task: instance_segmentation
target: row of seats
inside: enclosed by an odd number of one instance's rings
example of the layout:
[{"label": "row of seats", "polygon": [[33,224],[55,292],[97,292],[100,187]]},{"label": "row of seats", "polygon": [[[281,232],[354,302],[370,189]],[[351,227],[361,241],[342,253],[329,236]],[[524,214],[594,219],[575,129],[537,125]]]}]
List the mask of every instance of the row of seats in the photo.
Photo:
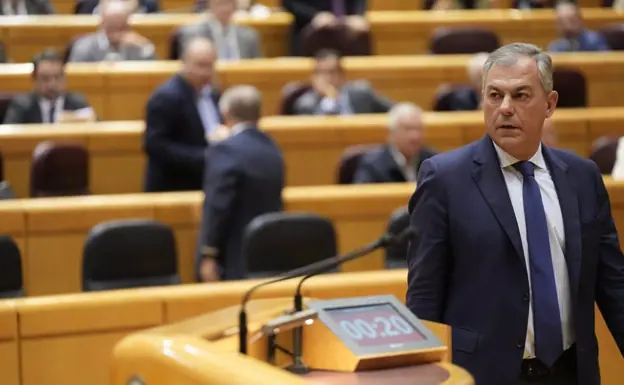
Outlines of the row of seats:
[{"label": "row of seats", "polygon": [[[84,245],[83,258],[82,291],[96,291],[142,287],[175,285],[181,282],[177,269],[178,261],[175,237],[170,227],[157,221],[140,219],[128,219],[100,223],[92,228]],[[243,240],[243,252],[248,264],[247,269],[249,278],[260,278],[272,276],[334,256],[338,253],[337,238],[333,223],[327,218],[315,214],[279,212],[259,216],[248,225]],[[0,237],[0,298],[24,297],[20,250],[11,237],[4,235]],[[386,268],[406,268],[407,243],[392,246],[386,252]],[[397,234],[408,226],[409,217],[406,207],[401,207],[394,212],[388,222],[388,232]]]}]

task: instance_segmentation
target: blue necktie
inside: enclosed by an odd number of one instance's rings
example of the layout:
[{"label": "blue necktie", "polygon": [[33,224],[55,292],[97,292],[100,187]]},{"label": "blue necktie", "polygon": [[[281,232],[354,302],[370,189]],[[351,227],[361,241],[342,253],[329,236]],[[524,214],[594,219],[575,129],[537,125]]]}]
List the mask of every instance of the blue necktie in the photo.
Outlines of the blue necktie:
[{"label": "blue necktie", "polygon": [[546,216],[538,184],[534,176],[534,165],[527,161],[522,161],[513,165],[523,176],[523,198],[529,256],[529,262],[532,287],[533,313],[536,357],[546,365],[551,367],[563,352],[563,341],[560,314],[553,265],[551,255]]}]

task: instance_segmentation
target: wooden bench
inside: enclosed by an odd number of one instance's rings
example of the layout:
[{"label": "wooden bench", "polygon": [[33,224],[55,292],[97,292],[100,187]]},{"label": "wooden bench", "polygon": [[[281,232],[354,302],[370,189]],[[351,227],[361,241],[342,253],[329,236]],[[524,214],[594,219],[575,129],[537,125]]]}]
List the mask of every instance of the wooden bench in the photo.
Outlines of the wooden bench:
[{"label": "wooden bench", "polygon": [[[15,344],[19,343],[21,347],[9,350],[6,355],[0,355],[0,369],[3,375],[3,385],[109,385],[110,361],[112,349],[121,338],[135,331],[180,321],[206,313],[239,304],[243,293],[259,281],[251,280],[211,284],[195,285],[44,297],[0,302],[0,335],[10,335]],[[319,276],[307,281],[303,287],[304,297],[324,299],[386,294],[394,295],[402,302],[405,298],[407,278],[405,270],[330,274]],[[600,361],[603,385],[619,385],[624,374],[623,360],[599,313],[596,314],[596,328],[600,349]],[[267,287],[254,294],[253,299],[290,297],[294,291],[296,281],[289,281]],[[0,337],[0,350],[5,341]]]},{"label": "wooden bench", "polygon": [[[156,87],[167,80],[180,69],[180,63],[173,61],[157,61],[153,62],[87,63],[69,64],[68,69],[68,89],[84,93],[102,120],[135,120],[144,119],[146,103]],[[367,79],[378,92],[398,101],[412,101],[430,111],[436,91],[444,83],[467,83],[466,66],[470,57],[466,55],[422,55],[418,56],[385,56],[348,58],[344,60],[347,75],[351,80]],[[283,86],[289,82],[309,80],[313,65],[312,60],[303,58],[281,58],[249,60],[218,65],[218,79],[220,88],[225,89],[233,85],[248,84],[256,86],[263,94],[263,112],[266,116],[279,114]],[[563,54],[552,55],[556,66],[580,69],[584,73],[588,86],[588,107],[624,106],[624,52]],[[31,64],[0,64],[0,79],[4,92],[26,92],[32,89]]]},{"label": "wooden bench", "polygon": [[[144,173],[146,160],[142,148],[142,138],[144,123],[140,121],[122,121],[81,124],[0,126],[0,150],[4,158],[4,176],[11,184],[18,197],[27,198],[30,190],[30,172],[32,153],[37,144],[45,140],[70,141],[83,144],[90,152],[90,190],[95,194],[117,194],[142,192]],[[350,145],[384,143],[387,138],[387,117],[383,115],[361,115],[347,118],[337,117],[266,117],[261,122],[261,128],[271,134],[283,151],[287,166],[287,186],[329,185],[336,183],[336,174],[341,154]],[[582,156],[588,156],[592,141],[603,135],[624,135],[624,108],[561,109],[555,113],[554,118],[559,136],[560,147],[570,149]],[[436,113],[428,112],[425,115],[427,143],[440,151],[454,149],[477,139],[484,134],[483,118],[481,112]]]},{"label": "wooden bench", "polygon": [[[499,37],[502,44],[520,41],[531,42],[545,47],[551,41],[557,38],[555,16],[552,10],[540,10],[522,11],[511,9],[492,10],[461,10],[440,12],[416,11],[368,12],[367,17],[371,26],[374,55],[403,55],[424,54],[428,52],[430,39],[435,28],[444,27],[470,26],[492,29]],[[54,15],[50,16],[33,16],[22,18],[0,17],[0,32],[10,57],[16,62],[26,62],[31,60],[32,56],[45,47],[52,46],[63,49],[78,35],[94,31],[98,23],[98,17],[91,15]],[[205,16],[198,14],[170,14],[135,15],[131,21],[137,31],[153,41],[161,58],[166,58],[172,31],[179,26],[194,22]],[[266,57],[284,56],[287,52],[288,38],[292,16],[284,12],[274,12],[267,18],[240,17],[240,22],[258,29],[261,35]],[[624,15],[609,8],[592,8],[583,10],[586,27],[597,29],[613,23],[624,21]]]}]

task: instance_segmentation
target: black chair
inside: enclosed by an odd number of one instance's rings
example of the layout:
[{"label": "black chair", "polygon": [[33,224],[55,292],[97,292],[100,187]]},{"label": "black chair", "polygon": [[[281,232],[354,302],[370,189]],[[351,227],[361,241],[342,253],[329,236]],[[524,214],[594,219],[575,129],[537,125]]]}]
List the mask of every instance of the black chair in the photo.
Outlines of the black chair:
[{"label": "black chair", "polygon": [[31,168],[31,197],[50,197],[84,195],[90,194],[89,187],[89,152],[81,143],[45,141],[39,144],[34,150]]},{"label": "black chair", "polygon": [[604,36],[612,50],[620,51],[624,49],[624,23],[619,23],[606,26],[598,31]]},{"label": "black chair", "polygon": [[269,277],[337,255],[337,242],[335,229],[333,224],[329,219],[315,214],[307,213],[280,212],[264,214],[257,217],[249,223],[245,231],[242,248],[248,278]]},{"label": "black chair", "polygon": [[430,52],[433,54],[475,54],[481,52],[492,52],[500,47],[500,42],[495,32],[487,29],[471,27],[462,27],[452,28],[440,27],[435,29],[430,41]]},{"label": "black chair", "polygon": [[11,237],[6,235],[0,235],[0,299],[23,297],[25,295],[23,287],[21,256],[20,251],[17,245]]},{"label": "black chair", "polygon": [[378,146],[379,145],[362,144],[364,145],[354,145],[347,148],[345,150],[341,156],[338,167],[337,178],[337,184],[352,184],[361,158],[369,151]]},{"label": "black chair", "polygon": [[281,94],[281,100],[279,108],[280,110],[280,115],[295,115],[294,110],[294,105],[298,98],[302,96],[305,93],[312,89],[312,86],[307,82],[297,81],[287,83],[282,89]]},{"label": "black chair", "polygon": [[594,161],[603,175],[611,175],[616,161],[619,141],[619,137],[603,136],[596,139],[592,145],[589,157],[592,161]]},{"label": "black chair", "polygon": [[93,227],[88,234],[83,253],[83,291],[96,291],[141,287],[174,285],[180,283],[177,268],[177,259],[176,244],[173,231],[167,226],[154,220],[120,220],[101,223]]},{"label": "black chair", "polygon": [[553,88],[558,92],[559,96],[557,104],[557,108],[581,108],[587,106],[587,89],[586,80],[582,72],[576,69],[559,67],[554,69],[553,74]]},{"label": "black chair", "polygon": [[[409,241],[408,239],[403,242],[386,248],[385,265],[387,269],[392,269],[407,268],[407,256]],[[387,232],[394,234],[398,234],[404,230],[409,226],[409,213],[407,207],[400,207],[393,212],[387,226]]]}]

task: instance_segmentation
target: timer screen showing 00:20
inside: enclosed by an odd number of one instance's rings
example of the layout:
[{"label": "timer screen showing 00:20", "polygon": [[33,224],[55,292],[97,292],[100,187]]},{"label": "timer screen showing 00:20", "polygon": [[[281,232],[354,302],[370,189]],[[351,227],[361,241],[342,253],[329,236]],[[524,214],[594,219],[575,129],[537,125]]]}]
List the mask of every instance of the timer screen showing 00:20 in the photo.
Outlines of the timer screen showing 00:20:
[{"label": "timer screen showing 00:20", "polygon": [[349,308],[325,309],[328,314],[344,333],[360,346],[365,347],[384,345],[397,344],[422,341],[426,338],[406,320],[399,313],[392,305],[388,304],[379,305],[361,306]]}]

